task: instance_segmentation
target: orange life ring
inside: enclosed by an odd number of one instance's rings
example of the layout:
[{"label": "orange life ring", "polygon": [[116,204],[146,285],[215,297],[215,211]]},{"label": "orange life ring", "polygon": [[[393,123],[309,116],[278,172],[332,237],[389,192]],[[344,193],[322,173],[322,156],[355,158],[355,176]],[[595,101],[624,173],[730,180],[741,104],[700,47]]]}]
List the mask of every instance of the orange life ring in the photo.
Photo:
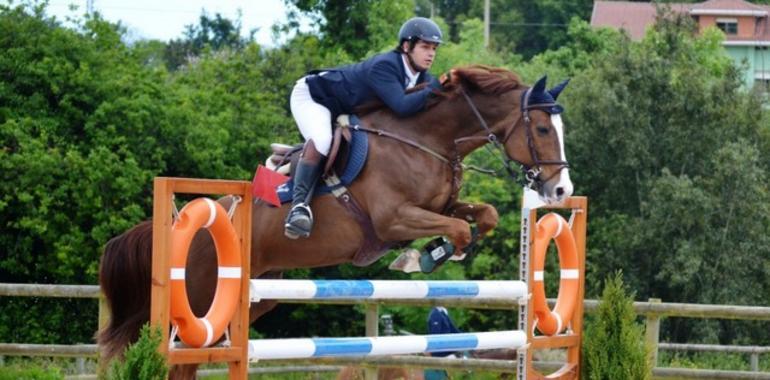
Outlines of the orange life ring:
[{"label": "orange life ring", "polygon": [[[241,263],[239,239],[225,209],[218,203],[208,198],[199,198],[190,202],[179,212],[179,216],[172,227],[171,246],[171,271],[170,276],[171,304],[170,313],[172,324],[178,327],[178,335],[186,345],[197,348],[208,346],[220,338],[232,318],[239,300],[241,285]],[[218,265],[218,281],[212,305],[205,316],[201,318],[196,317],[190,307],[185,282],[185,271],[188,252],[193,238],[200,228],[207,228],[213,239],[216,248]]]},{"label": "orange life ring", "polygon": [[[580,269],[576,243],[569,225],[565,219],[556,213],[550,213],[543,216],[537,223],[533,252],[533,282],[532,287],[533,307],[536,318],[535,325],[540,332],[546,335],[553,335],[562,332],[565,327],[565,323],[571,320],[578,300]],[[546,252],[551,239],[555,240],[559,255],[560,269],[560,284],[556,306],[552,312],[547,305],[544,282],[544,268]]]}]

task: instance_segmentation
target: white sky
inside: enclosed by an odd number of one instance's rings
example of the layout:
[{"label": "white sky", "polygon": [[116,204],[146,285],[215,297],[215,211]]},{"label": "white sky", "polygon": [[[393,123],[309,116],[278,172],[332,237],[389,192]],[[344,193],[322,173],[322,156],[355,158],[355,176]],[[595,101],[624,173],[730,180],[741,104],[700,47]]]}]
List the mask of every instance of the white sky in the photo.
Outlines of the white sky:
[{"label": "white sky", "polygon": [[[130,40],[145,38],[165,40],[181,38],[186,24],[198,25],[199,17],[204,9],[210,17],[219,12],[223,17],[236,21],[239,8],[241,12],[241,32],[245,37],[253,28],[259,28],[256,38],[257,42],[263,45],[273,45],[271,27],[275,22],[285,22],[287,9],[282,0],[104,0],[93,0],[94,10],[100,12],[104,18],[112,22],[122,21],[123,25],[128,26]],[[62,22],[66,16],[80,16],[86,13],[87,0],[50,0],[46,13],[54,16]],[[79,8],[74,12],[69,9],[72,4]]]}]

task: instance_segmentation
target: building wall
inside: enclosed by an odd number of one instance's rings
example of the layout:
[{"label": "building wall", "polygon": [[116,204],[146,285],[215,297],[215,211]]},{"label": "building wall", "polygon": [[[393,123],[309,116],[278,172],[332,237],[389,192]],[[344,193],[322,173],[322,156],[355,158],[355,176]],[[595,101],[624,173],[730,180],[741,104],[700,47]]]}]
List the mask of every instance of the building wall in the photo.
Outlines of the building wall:
[{"label": "building wall", "polygon": [[744,69],[743,80],[746,88],[752,88],[757,81],[763,79],[766,81],[770,79],[770,48],[758,46],[725,46],[726,52],[733,60],[739,68]]},{"label": "building wall", "polygon": [[754,48],[754,71],[753,86],[761,86],[761,90],[767,94],[770,92],[770,47],[764,46],[759,46]]},{"label": "building wall", "polygon": [[733,60],[739,68],[743,69],[743,79],[744,85],[748,88],[753,87],[754,81],[755,61],[754,46],[725,46],[726,52]]},{"label": "building wall", "polygon": [[716,27],[716,21],[718,18],[723,19],[723,18],[730,19],[736,19],[738,23],[737,38],[753,38],[755,34],[756,22],[755,17],[737,16],[722,16],[704,15],[700,15],[698,19],[699,21],[699,29],[702,30],[710,26]]}]

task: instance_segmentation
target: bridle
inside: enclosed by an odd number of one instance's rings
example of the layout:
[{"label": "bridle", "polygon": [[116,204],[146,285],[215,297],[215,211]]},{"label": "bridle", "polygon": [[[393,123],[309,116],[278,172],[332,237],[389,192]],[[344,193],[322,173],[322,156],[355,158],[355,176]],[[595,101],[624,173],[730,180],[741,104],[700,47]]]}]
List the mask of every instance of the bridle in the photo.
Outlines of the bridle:
[{"label": "bridle", "polygon": [[[529,104],[532,88],[528,88],[524,94],[521,104],[521,114],[513,124],[507,128],[501,141],[488,125],[473,101],[463,88],[460,92],[466,100],[477,119],[487,134],[486,136],[472,136],[455,139],[455,145],[471,140],[486,139],[500,154],[500,158],[507,172],[512,179],[524,186],[534,190],[539,190],[541,186],[565,168],[569,168],[569,162],[560,160],[540,160],[534,145],[534,140],[530,126],[531,124],[530,110],[544,110],[555,106],[555,103],[545,103]],[[515,131],[521,120],[523,120],[529,152],[534,165],[528,166],[512,158],[503,147]],[[560,165],[559,169],[546,179],[541,178],[543,165]],[[523,178],[519,178],[518,173],[513,168],[513,163],[519,164]]]}]

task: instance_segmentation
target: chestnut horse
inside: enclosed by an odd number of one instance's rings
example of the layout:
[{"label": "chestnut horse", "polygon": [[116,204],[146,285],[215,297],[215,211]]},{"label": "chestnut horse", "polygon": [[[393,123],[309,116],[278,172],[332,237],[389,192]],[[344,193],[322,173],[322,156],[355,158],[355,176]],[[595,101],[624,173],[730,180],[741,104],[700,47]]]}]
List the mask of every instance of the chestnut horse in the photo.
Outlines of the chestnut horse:
[{"label": "chestnut horse", "polygon": [[[428,110],[403,120],[384,107],[369,110],[361,119],[364,126],[379,133],[369,133],[369,156],[361,173],[348,189],[369,220],[377,239],[390,245],[403,244],[423,237],[444,236],[460,250],[472,241],[470,223],[475,223],[480,237],[496,227],[499,213],[490,204],[461,202],[457,198],[462,176],[462,159],[473,151],[491,142],[512,175],[512,162],[520,164],[530,187],[537,190],[542,200],[552,203],[571,195],[572,191],[563,144],[563,128],[555,99],[565,84],[547,91],[544,78],[531,88],[522,85],[517,75],[505,69],[475,65],[453,69],[428,104]],[[282,271],[297,268],[311,268],[349,263],[371,235],[333,195],[317,196],[312,202],[316,220],[312,235],[306,239],[290,240],[283,236],[284,220],[289,206],[273,207],[257,201],[254,206],[252,224],[251,277],[280,277]],[[149,320],[152,234],[152,223],[146,220],[107,243],[100,267],[100,284],[111,311],[111,318],[107,327],[98,333],[98,341],[106,358],[119,355],[128,344],[137,338],[140,327]],[[209,234],[199,230],[189,252],[186,275],[190,305],[197,315],[205,315],[213,298],[217,279],[216,253]],[[275,306],[275,301],[264,301],[252,305],[249,316],[252,322]],[[172,367],[171,378],[182,379],[194,378],[195,365]],[[225,196],[221,201],[227,207],[232,200]]]}]

